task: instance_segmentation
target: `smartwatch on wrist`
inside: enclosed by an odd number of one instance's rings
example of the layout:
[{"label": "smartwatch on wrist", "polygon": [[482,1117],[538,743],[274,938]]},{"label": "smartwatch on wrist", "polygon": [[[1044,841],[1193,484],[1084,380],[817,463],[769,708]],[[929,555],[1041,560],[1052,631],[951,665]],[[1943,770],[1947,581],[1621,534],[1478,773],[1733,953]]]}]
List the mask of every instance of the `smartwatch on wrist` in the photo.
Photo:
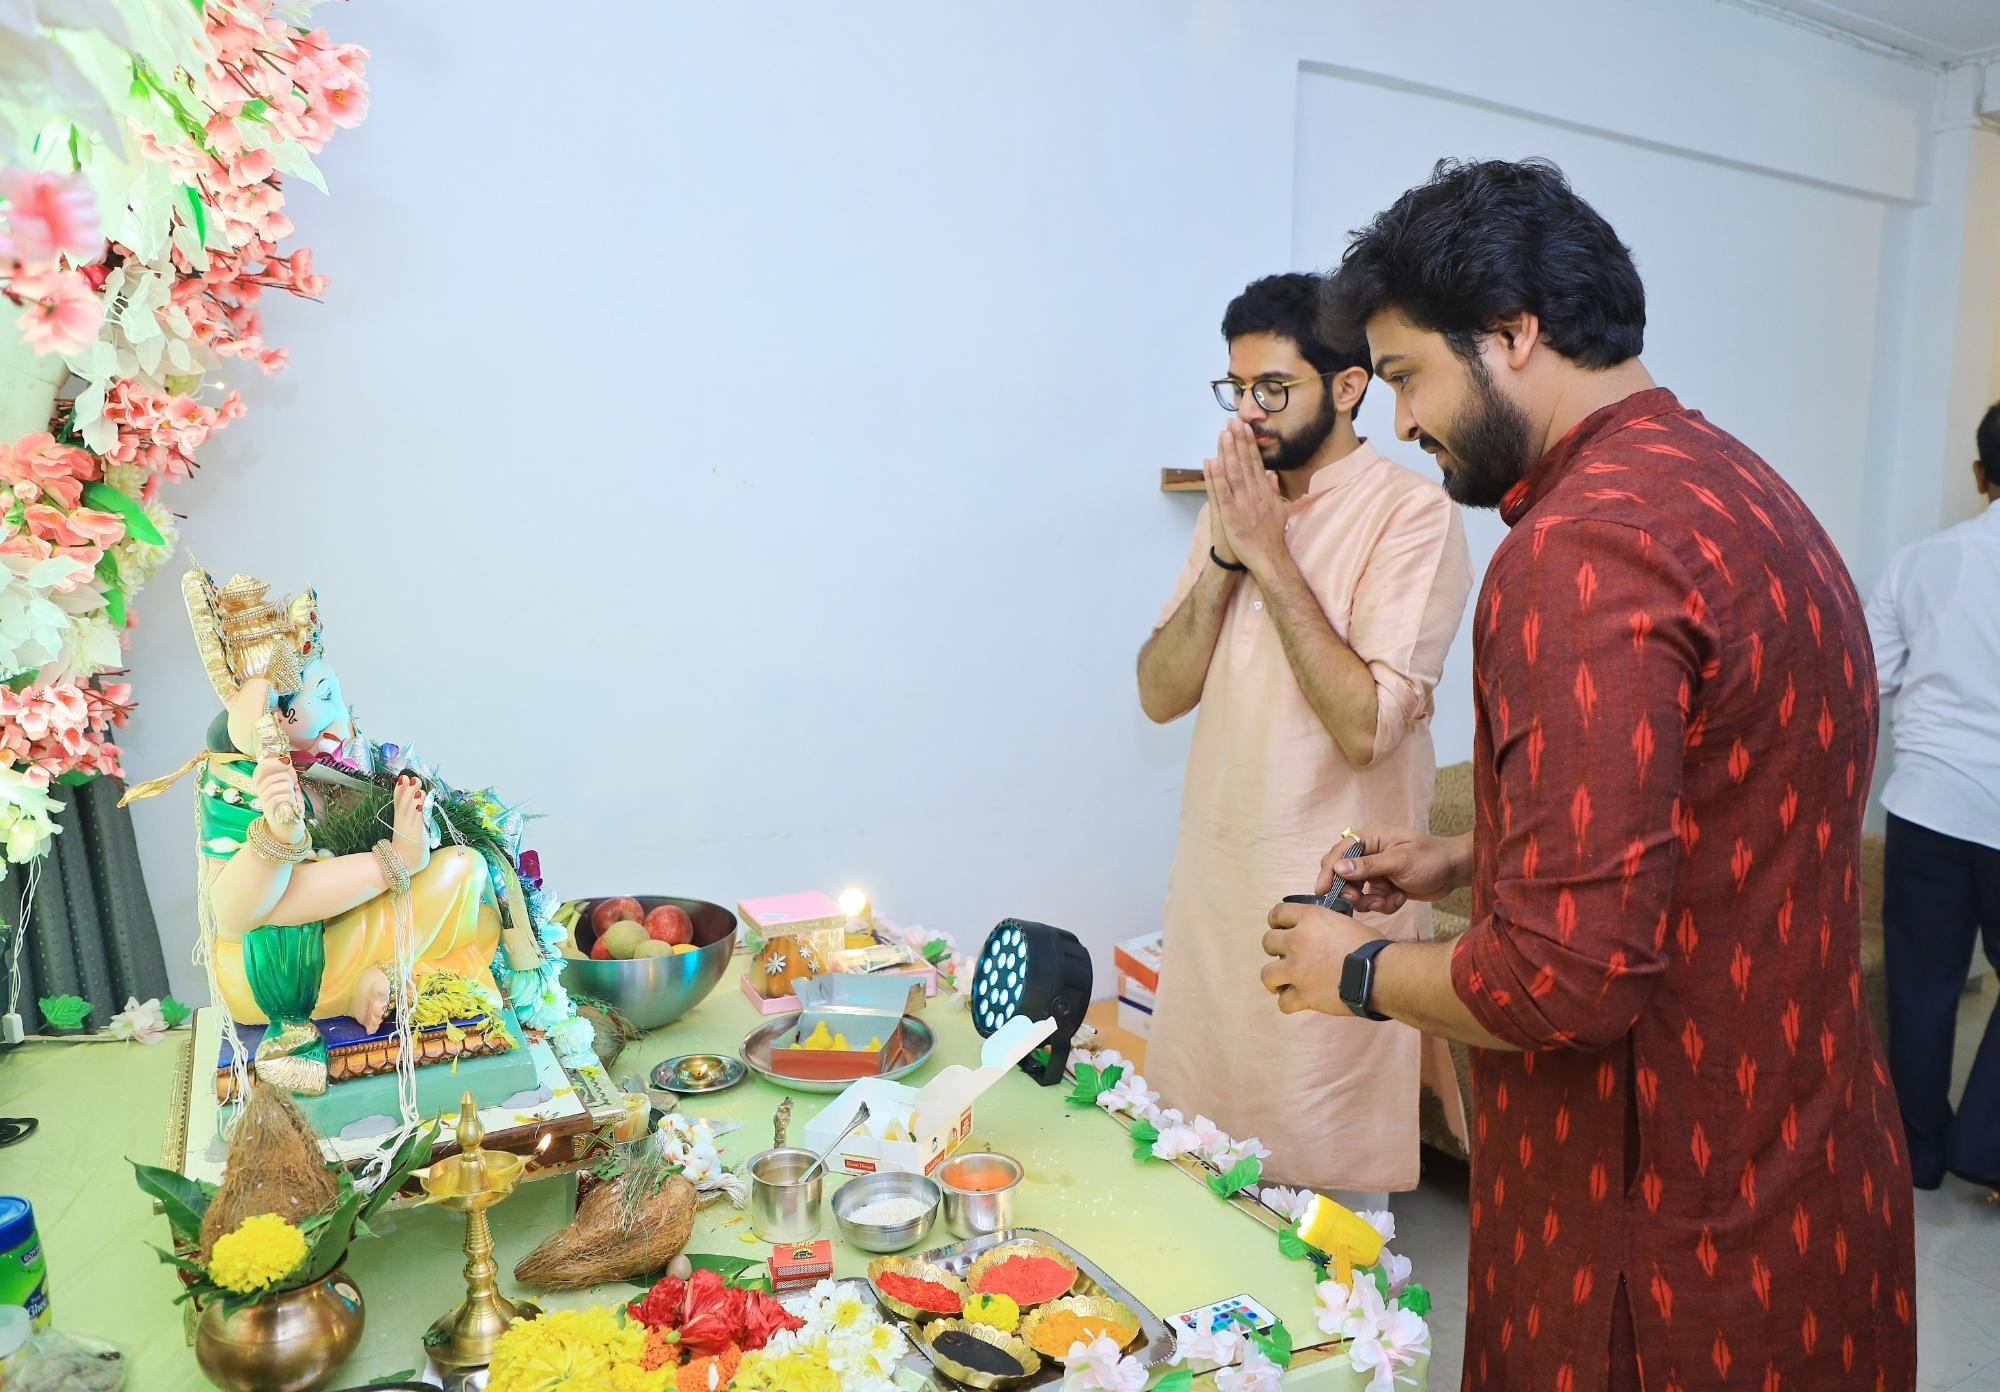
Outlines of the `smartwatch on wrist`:
[{"label": "smartwatch on wrist", "polygon": [[1367,943],[1351,952],[1344,961],[1338,993],[1342,1003],[1357,1016],[1374,1021],[1383,1021],[1389,1017],[1370,1008],[1376,956],[1393,941],[1385,938]]}]

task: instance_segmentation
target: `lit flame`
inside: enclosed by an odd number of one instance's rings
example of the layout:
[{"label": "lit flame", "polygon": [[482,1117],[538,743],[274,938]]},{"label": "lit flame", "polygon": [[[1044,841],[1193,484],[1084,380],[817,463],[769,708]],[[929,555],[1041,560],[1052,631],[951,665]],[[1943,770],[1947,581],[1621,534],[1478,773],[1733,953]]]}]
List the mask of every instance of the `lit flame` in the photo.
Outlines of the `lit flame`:
[{"label": "lit flame", "polygon": [[552,1133],[545,1133],[535,1147],[534,1156],[537,1161],[542,1159],[550,1146],[554,1138]]},{"label": "lit flame", "polygon": [[858,887],[849,887],[841,892],[837,899],[838,906],[843,915],[851,919],[862,917],[869,907],[869,898],[865,891]]}]

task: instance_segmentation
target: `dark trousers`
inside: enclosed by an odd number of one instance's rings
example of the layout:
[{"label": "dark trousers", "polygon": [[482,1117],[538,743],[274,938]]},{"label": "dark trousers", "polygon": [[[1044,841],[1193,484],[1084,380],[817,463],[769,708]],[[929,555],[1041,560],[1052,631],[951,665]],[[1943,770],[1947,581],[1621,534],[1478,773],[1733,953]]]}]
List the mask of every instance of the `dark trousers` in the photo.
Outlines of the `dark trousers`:
[{"label": "dark trousers", "polygon": [[2000,969],[2000,850],[1949,836],[1891,815],[1888,820],[1885,859],[1884,931],[1890,1067],[1900,1104],[1914,1182],[1918,1188],[1937,1188],[1947,1170],[1975,1183],[2000,1188],[2000,1010],[1989,1019],[1963,1096],[1955,1112],[1949,1097],[1958,1010],[1976,939],[1982,939],[1986,960]]}]

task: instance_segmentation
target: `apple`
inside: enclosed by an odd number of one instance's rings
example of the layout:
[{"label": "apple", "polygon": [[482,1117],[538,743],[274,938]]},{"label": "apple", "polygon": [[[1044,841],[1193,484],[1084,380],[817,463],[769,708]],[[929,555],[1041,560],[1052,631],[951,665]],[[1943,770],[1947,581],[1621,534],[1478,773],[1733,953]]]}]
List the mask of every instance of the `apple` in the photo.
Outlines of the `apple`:
[{"label": "apple", "polygon": [[645,915],[635,899],[623,896],[599,900],[593,907],[590,914],[591,925],[600,937],[613,923],[625,920],[641,920]]},{"label": "apple", "polygon": [[629,960],[636,956],[640,946],[649,941],[645,926],[636,920],[622,920],[611,925],[599,940],[607,946],[610,956],[617,960]]},{"label": "apple", "polygon": [[599,937],[594,944],[589,953],[590,959],[599,961],[612,960],[608,944],[604,938]]},{"label": "apple", "polygon": [[681,907],[669,904],[653,909],[645,918],[645,926],[649,935],[653,940],[671,945],[687,944],[693,942],[693,926],[689,914]]}]

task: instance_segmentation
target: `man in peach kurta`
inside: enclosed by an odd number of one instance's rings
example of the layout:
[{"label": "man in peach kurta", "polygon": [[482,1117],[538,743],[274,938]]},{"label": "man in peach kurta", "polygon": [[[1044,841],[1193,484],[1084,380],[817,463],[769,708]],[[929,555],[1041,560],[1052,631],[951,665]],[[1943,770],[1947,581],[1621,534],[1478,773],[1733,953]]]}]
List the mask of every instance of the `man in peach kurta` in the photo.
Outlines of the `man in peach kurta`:
[{"label": "man in peach kurta", "polygon": [[[1318,337],[1318,278],[1291,274],[1253,283],[1224,316],[1231,374],[1216,384],[1218,399],[1235,413],[1205,470],[1209,491],[1179,583],[1139,661],[1142,706],[1157,721],[1197,711],[1165,916],[1165,955],[1145,1073],[1164,1103],[1272,1150],[1264,1171],[1273,1181],[1354,1195],[1412,1189],[1418,1180],[1418,1097],[1425,1039],[1409,1027],[1277,1010],[1259,980],[1266,913],[1280,897],[1312,890],[1325,848],[1343,829],[1395,817],[1423,825],[1436,772],[1430,734],[1432,695],[1471,587],[1470,563],[1459,514],[1439,486],[1387,460],[1354,434],[1351,417],[1369,381],[1365,343],[1345,349]],[[1428,937],[1429,907],[1414,903],[1368,924],[1383,937]]]}]

